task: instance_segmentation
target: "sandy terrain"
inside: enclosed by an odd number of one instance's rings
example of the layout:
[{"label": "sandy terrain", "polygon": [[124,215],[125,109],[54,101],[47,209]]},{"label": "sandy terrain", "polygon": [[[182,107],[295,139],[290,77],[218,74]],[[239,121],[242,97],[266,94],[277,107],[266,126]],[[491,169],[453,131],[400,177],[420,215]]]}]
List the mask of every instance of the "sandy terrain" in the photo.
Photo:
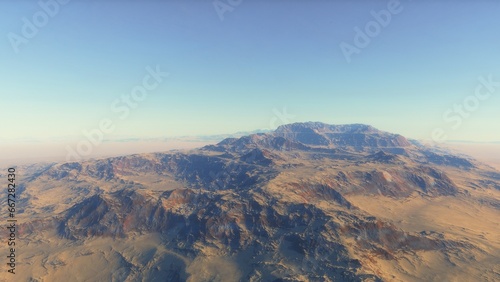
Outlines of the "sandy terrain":
[{"label": "sandy terrain", "polygon": [[[453,197],[442,197],[433,199],[425,198],[416,195],[412,198],[401,200],[380,196],[351,196],[346,197],[355,205],[375,216],[392,221],[397,227],[414,232],[436,232],[440,234],[445,234],[446,238],[470,243],[481,248],[485,253],[472,247],[469,250],[469,254],[473,259],[468,265],[460,264],[461,257],[453,257],[443,258],[441,254],[429,252],[423,253],[416,256],[400,256],[396,263],[384,260],[375,260],[372,267],[380,269],[382,273],[398,273],[397,276],[384,278],[394,281],[463,281],[463,277],[476,277],[478,281],[493,281],[500,271],[500,266],[486,272],[482,266],[485,262],[498,259],[498,253],[500,253],[500,214],[499,210],[486,206],[471,205],[459,198]],[[493,196],[500,200],[500,192],[495,191]],[[462,265],[459,271],[454,264]]]}]

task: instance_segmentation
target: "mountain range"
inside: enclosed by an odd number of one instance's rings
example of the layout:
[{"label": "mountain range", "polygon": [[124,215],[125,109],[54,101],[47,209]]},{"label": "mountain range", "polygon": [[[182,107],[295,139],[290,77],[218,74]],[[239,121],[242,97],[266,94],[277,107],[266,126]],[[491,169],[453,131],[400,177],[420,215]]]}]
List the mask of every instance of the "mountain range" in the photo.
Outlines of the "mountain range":
[{"label": "mountain range", "polygon": [[[500,281],[500,172],[471,158],[426,146],[416,141],[363,124],[333,125],[316,122],[286,124],[271,132],[226,139],[219,143],[193,150],[140,154],[77,162],[28,165],[18,168],[22,175],[18,187],[19,252],[17,281]],[[5,273],[0,279],[9,279]]]}]

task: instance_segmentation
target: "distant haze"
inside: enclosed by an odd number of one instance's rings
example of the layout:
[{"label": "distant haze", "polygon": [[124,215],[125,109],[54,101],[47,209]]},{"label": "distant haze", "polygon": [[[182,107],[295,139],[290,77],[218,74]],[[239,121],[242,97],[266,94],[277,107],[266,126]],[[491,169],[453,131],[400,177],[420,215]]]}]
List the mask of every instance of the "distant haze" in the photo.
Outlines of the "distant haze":
[{"label": "distant haze", "polygon": [[492,166],[500,171],[500,144],[496,143],[447,143],[446,146],[457,151],[471,156],[479,160]]},{"label": "distant haze", "polygon": [[[194,137],[174,138],[161,141],[155,140],[107,141],[94,148],[92,154],[85,158],[96,158],[143,153],[162,152],[173,150],[178,150],[199,148],[210,144],[214,144],[224,139],[224,136],[207,136],[205,137]],[[2,144],[0,147],[0,166],[16,165],[41,162],[65,162],[67,154],[66,145],[75,146],[76,142],[21,142],[16,144]],[[500,144],[495,143],[448,142],[442,145],[463,154],[468,155],[480,161],[490,165],[500,171]]]},{"label": "distant haze", "polygon": [[[43,162],[66,162],[67,151],[65,149],[67,145],[74,146],[74,143],[21,143],[19,144],[8,144],[0,146],[0,166],[20,165],[23,164]],[[105,142],[100,145],[95,147],[92,153],[85,159],[92,158],[97,158],[121,155],[127,155],[140,153],[163,152],[178,149],[192,149],[215,143],[216,142],[193,140],[170,140],[168,141],[138,141],[120,142],[116,141],[110,142]]]}]

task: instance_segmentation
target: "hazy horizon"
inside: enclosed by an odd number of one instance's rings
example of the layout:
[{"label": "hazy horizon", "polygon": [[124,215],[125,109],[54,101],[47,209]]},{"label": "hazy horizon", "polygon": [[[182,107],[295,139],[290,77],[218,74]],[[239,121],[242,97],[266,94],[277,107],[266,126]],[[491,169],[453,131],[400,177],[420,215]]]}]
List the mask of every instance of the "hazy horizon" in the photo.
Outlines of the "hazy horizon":
[{"label": "hazy horizon", "polygon": [[[224,138],[235,137],[253,133],[260,130],[246,132],[238,132],[214,135],[186,136],[145,138],[128,138],[126,137],[109,140],[105,140],[99,145],[94,147],[91,153],[87,156],[79,156],[79,160],[85,160],[135,154],[163,152],[174,150],[184,150],[200,148],[204,146],[217,143],[223,140]],[[0,161],[0,166],[19,165],[48,162],[67,162],[68,152],[66,146],[73,146],[82,140],[75,137],[74,138],[50,140],[30,140],[11,142],[3,142],[0,148],[0,154],[2,158]],[[500,142],[496,141],[490,142],[472,142],[464,140],[447,140],[446,142],[440,143],[428,143],[431,145],[439,145],[467,155],[492,166],[500,171]]]}]

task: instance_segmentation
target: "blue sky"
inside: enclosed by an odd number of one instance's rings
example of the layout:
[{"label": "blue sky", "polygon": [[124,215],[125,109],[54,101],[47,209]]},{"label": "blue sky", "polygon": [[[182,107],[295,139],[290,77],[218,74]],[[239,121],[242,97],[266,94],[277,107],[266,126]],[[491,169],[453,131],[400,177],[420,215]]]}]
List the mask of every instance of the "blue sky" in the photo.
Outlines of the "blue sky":
[{"label": "blue sky", "polygon": [[[33,21],[33,15],[43,9],[34,1],[0,1],[0,36],[0,95],[2,106],[0,117],[1,140],[20,139],[81,139],[82,131],[95,129],[103,119],[113,120],[114,129],[105,138],[147,137],[216,134],[267,128],[286,122],[319,121],[330,123],[363,123],[418,139],[430,139],[435,128],[440,128],[449,140],[500,141],[500,85],[487,99],[481,100],[464,118],[453,112],[444,120],[443,114],[475,93],[480,76],[500,82],[500,38],[498,34],[500,1],[400,1],[400,13],[392,14],[389,23],[347,62],[339,45],[343,42],[354,45],[355,27],[362,29],[374,18],[370,11],[387,10],[389,1],[256,1],[244,0],[220,19],[211,1],[72,1],[59,7],[59,11],[15,52],[8,34],[22,36],[23,18]],[[123,119],[110,106],[141,83],[149,67],[157,67],[170,74]],[[282,121],[274,114],[284,108],[294,117]]]}]

